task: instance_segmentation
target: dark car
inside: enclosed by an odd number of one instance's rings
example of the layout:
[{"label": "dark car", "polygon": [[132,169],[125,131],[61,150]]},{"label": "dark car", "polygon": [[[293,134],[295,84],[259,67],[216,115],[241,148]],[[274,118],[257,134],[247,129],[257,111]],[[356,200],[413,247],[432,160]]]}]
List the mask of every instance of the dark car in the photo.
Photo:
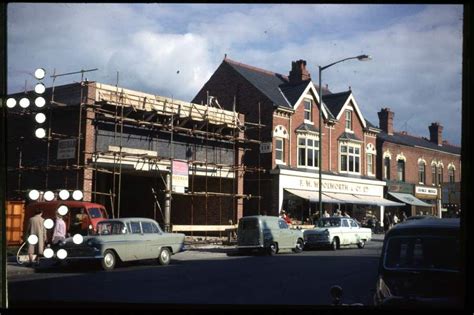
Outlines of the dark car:
[{"label": "dark car", "polygon": [[432,215],[414,215],[416,216],[411,216],[406,219],[406,221],[418,220],[423,219],[438,219],[440,218]]},{"label": "dark car", "polygon": [[385,237],[381,256],[374,300],[375,305],[402,307],[412,307],[451,308],[462,307],[464,282],[461,270],[460,225],[460,219],[425,219],[408,221],[403,224],[399,224],[387,232]]}]

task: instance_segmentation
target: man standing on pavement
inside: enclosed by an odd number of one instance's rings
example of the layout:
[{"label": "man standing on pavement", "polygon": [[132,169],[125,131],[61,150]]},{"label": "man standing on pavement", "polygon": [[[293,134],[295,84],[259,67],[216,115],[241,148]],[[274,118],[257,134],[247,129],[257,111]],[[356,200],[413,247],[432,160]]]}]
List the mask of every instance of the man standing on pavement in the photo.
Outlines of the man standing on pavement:
[{"label": "man standing on pavement", "polygon": [[35,245],[31,244],[28,245],[28,253],[30,265],[34,263],[33,255],[36,254],[36,264],[39,265],[39,256],[43,254],[43,252],[47,239],[46,230],[44,226],[44,219],[42,216],[43,213],[41,209],[37,209],[34,216],[29,219],[29,225],[28,223],[27,233],[28,237],[32,235],[36,235],[39,241]]}]

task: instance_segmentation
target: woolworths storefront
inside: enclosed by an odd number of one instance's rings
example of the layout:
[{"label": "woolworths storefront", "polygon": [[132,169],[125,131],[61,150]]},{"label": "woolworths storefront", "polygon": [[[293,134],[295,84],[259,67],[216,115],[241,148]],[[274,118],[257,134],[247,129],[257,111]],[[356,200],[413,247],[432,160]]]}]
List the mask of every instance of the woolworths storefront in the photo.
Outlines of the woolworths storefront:
[{"label": "woolworths storefront", "polygon": [[[360,221],[368,214],[374,215],[378,218],[382,218],[386,207],[403,207],[405,203],[388,200],[383,197],[384,193],[385,182],[374,179],[355,177],[350,177],[326,174],[322,174],[322,194],[323,210],[327,210],[331,215],[338,209],[347,211],[350,215]],[[319,212],[319,176],[317,172],[307,172],[285,169],[278,169],[274,171],[274,191],[277,191],[278,199],[274,201],[279,210],[285,210],[290,216],[298,221],[308,222],[315,218],[315,214]]]}]

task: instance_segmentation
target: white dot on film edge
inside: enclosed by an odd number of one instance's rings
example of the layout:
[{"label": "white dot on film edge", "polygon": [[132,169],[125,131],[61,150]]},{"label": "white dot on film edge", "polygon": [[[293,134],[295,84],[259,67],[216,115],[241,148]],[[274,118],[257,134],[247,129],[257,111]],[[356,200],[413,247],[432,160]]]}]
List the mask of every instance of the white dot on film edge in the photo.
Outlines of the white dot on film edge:
[{"label": "white dot on film edge", "polygon": [[67,206],[63,205],[61,205],[57,210],[59,214],[63,216],[67,214],[68,212],[68,210]]},{"label": "white dot on film edge", "polygon": [[56,254],[59,259],[65,259],[67,256],[67,251],[63,249],[59,249],[57,253],[58,254]]},{"label": "white dot on film edge", "polygon": [[78,245],[82,243],[83,242],[83,238],[81,234],[75,234],[73,237],[73,242]]},{"label": "white dot on film edge", "polygon": [[12,108],[16,106],[17,103],[15,99],[13,98],[9,98],[8,100],[7,98],[6,104],[8,108]]},{"label": "white dot on film edge", "polygon": [[36,245],[38,242],[38,237],[35,235],[33,234],[29,236],[28,239],[28,243],[32,245]]},{"label": "white dot on film edge", "polygon": [[50,248],[46,248],[43,252],[43,256],[46,258],[52,258],[54,255],[54,251]]},{"label": "white dot on film edge", "polygon": [[46,219],[44,222],[44,227],[47,229],[51,229],[54,225],[54,223],[52,219]]}]

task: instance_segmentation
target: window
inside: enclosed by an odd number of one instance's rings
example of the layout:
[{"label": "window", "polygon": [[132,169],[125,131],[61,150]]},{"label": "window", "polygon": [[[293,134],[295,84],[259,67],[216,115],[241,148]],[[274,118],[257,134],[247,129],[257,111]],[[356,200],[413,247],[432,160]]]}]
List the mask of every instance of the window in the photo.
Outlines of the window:
[{"label": "window", "polygon": [[443,168],[444,167],[440,166],[438,168],[438,185],[441,185],[443,182]]},{"label": "window", "polygon": [[397,179],[400,181],[405,181],[405,162],[402,160],[398,160],[397,163]]},{"label": "window", "polygon": [[305,99],[304,102],[304,119],[310,121],[312,121],[312,101],[309,99]]},{"label": "window", "polygon": [[436,185],[436,165],[432,165],[431,167],[432,171],[432,185]]},{"label": "window", "polygon": [[349,227],[349,222],[348,224],[347,220],[342,220],[342,227]]},{"label": "window", "polygon": [[88,211],[90,218],[100,218],[102,217],[102,213],[99,208],[90,208],[86,211]]},{"label": "window", "polygon": [[352,111],[348,110],[346,110],[345,113],[345,120],[346,120],[345,124],[345,128],[348,130],[352,130]]},{"label": "window", "polygon": [[455,181],[455,171],[453,167],[450,167],[448,170],[449,181],[450,183],[454,183]]},{"label": "window", "polygon": [[424,184],[425,182],[425,163],[424,163],[420,161],[418,165],[418,177],[419,183]]},{"label": "window", "polygon": [[279,222],[279,228],[282,229],[288,229],[288,225],[285,221],[281,220],[277,221]]},{"label": "window", "polygon": [[143,231],[143,233],[159,233],[159,231],[157,226],[151,222],[141,222]]},{"label": "window", "polygon": [[130,225],[130,229],[132,234],[141,234],[141,231],[140,222],[131,222]]},{"label": "window", "polygon": [[385,157],[384,160],[384,164],[383,168],[384,174],[384,179],[390,180],[390,159],[389,157]]},{"label": "window", "polygon": [[298,166],[303,167],[319,167],[318,159],[319,157],[319,141],[313,138],[298,137]]},{"label": "window", "polygon": [[353,227],[357,228],[358,226],[358,224],[352,220],[350,220],[350,224],[352,228]]},{"label": "window", "polygon": [[114,235],[123,234],[127,233],[127,230],[125,226],[122,222],[117,222],[103,221],[97,224],[97,233],[101,235]]},{"label": "window", "polygon": [[280,138],[276,138],[275,141],[275,157],[276,161],[284,162],[284,140]]},{"label": "window", "polygon": [[360,147],[352,145],[340,145],[340,172],[356,173],[360,173]]},{"label": "window", "polygon": [[374,173],[373,170],[373,154],[369,153],[367,155],[367,172],[368,174],[372,174]]}]

